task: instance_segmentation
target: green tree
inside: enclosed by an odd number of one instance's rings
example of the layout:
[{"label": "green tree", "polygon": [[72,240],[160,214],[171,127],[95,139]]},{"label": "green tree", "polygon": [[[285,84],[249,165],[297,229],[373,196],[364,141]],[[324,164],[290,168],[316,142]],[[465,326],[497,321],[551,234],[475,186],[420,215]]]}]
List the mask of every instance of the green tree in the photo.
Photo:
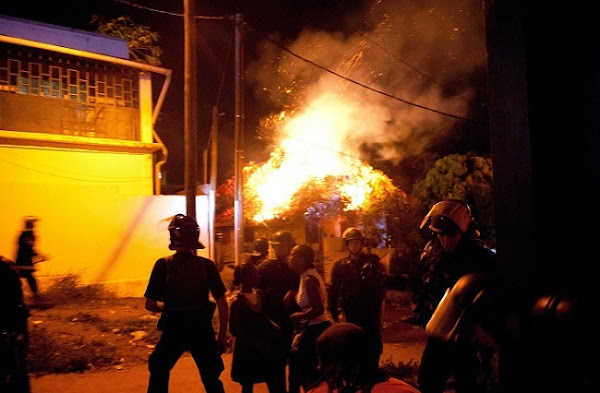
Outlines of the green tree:
[{"label": "green tree", "polygon": [[493,190],[493,170],[491,157],[483,157],[470,152],[464,155],[452,154],[437,160],[421,181],[417,182],[413,188],[413,196],[421,203],[421,211],[424,216],[430,207],[437,202],[444,199],[458,199],[466,202],[471,206],[483,240],[491,246],[495,246],[495,225]]},{"label": "green tree", "polygon": [[160,58],[163,53],[162,49],[158,46],[159,34],[153,31],[147,26],[135,24],[128,16],[121,16],[107,21],[102,17],[94,15],[90,23],[97,26],[97,32],[111,36],[126,39],[128,44],[130,58],[136,61],[159,66],[161,63]]}]

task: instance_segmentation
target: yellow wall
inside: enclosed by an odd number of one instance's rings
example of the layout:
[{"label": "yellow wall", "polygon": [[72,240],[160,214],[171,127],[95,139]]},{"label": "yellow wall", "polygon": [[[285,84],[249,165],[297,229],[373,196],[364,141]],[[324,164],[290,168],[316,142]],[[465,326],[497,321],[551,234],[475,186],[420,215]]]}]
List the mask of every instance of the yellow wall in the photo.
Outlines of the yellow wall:
[{"label": "yellow wall", "polygon": [[74,150],[19,146],[0,146],[0,183],[15,183],[13,187],[27,187],[27,183],[63,185],[68,184],[86,187],[110,187],[120,194],[131,195],[151,195],[153,191],[152,156],[147,154],[116,153],[87,150]]},{"label": "yellow wall", "polygon": [[[169,238],[167,229],[169,218],[178,213],[186,213],[185,196],[152,196],[152,174],[146,161],[152,157],[144,155],[25,148],[0,146],[0,254],[13,260],[16,252],[16,240],[21,229],[23,216],[32,215],[40,217],[37,230],[39,251],[51,255],[51,260],[38,264],[37,274],[42,290],[56,277],[70,273],[80,274],[84,283],[104,283],[124,296],[142,296],[155,260],[172,252],[168,250]],[[208,242],[207,221],[207,198],[198,195],[196,205],[197,215],[201,230],[201,240],[206,246]],[[199,255],[207,256],[207,250],[200,250]]]}]

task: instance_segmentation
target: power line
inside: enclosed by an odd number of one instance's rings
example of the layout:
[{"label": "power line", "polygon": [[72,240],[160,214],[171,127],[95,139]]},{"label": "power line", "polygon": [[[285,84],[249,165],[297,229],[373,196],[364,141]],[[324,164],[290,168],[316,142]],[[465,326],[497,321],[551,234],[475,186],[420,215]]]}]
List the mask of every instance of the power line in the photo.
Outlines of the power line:
[{"label": "power line", "polygon": [[[160,13],[172,16],[183,17],[185,14],[171,12],[157,9],[144,6],[125,0],[114,0],[114,1],[136,8],[144,10],[153,12]],[[232,20],[233,16],[229,15],[223,16],[201,16],[197,15],[193,17],[196,19],[213,20]]]},{"label": "power line", "polygon": [[[376,46],[383,51],[414,71],[418,73],[430,81],[441,87],[445,89],[446,87],[441,83],[431,77],[418,69],[418,68],[408,63],[390,51],[386,48],[385,48],[377,42],[373,40],[365,33],[361,33],[361,36]],[[455,96],[463,99],[468,102],[468,100],[464,96],[457,94],[452,94]]]},{"label": "power line", "polygon": [[290,49],[270,38],[262,36],[269,42],[295,57],[303,61],[327,72],[337,77],[359,86],[366,89],[404,103],[408,105],[420,108],[434,113],[464,121],[473,121],[473,119],[459,116],[438,110],[403,99],[386,92],[377,89],[342,75],[310,60],[294,52]]},{"label": "power line", "polygon": [[[434,113],[460,120],[467,121],[473,121],[473,119],[459,116],[432,108],[406,100],[389,93],[385,92],[349,78],[312,61],[294,52],[290,49],[284,46],[268,37],[263,36],[266,40],[295,57],[305,62],[323,70],[337,77],[366,89],[411,106],[417,107]],[[183,17],[183,14],[164,11],[144,6],[124,0],[113,0],[136,8],[143,9],[148,11],[161,13],[173,16]],[[433,82],[443,87],[442,85],[413,66],[405,62],[369,38],[365,35],[362,36],[400,61]],[[231,14],[226,16],[194,16],[198,19],[219,20],[234,20]]]},{"label": "power line", "polygon": [[[39,170],[13,162],[4,159],[0,159],[1,161],[14,166],[31,171],[32,172],[45,175],[71,180],[92,183],[108,184],[115,183],[131,183],[144,181],[149,180],[146,178],[125,178],[112,180],[108,180],[104,181],[100,180],[89,179],[73,177],[59,175],[55,173],[52,173]],[[109,177],[94,175],[89,176],[104,178],[109,178]]]}]

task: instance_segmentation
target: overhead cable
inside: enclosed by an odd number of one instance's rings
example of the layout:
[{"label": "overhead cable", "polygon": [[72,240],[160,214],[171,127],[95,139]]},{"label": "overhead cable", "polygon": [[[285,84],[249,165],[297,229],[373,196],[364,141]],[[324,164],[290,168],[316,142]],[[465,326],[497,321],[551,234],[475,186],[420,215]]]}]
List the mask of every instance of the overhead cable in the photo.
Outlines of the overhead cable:
[{"label": "overhead cable", "polygon": [[295,57],[303,61],[327,72],[337,77],[359,86],[366,89],[412,106],[445,116],[465,121],[473,121],[473,119],[459,116],[438,110],[403,99],[386,92],[377,89],[342,75],[296,53],[290,49],[283,45],[268,37],[263,37],[269,42]]},{"label": "overhead cable", "polygon": [[[148,11],[160,13],[172,16],[183,17],[185,14],[170,12],[166,11],[148,7],[125,0],[114,0],[114,1],[133,7],[141,9]],[[196,19],[213,20],[230,20],[234,17],[230,15],[222,16],[203,16],[197,15],[193,17]]]}]

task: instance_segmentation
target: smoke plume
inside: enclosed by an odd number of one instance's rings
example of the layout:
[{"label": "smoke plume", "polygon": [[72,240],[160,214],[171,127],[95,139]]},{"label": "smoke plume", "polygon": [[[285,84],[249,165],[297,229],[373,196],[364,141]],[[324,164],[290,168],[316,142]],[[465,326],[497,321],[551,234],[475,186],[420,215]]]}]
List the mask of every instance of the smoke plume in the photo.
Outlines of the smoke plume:
[{"label": "smoke plume", "polygon": [[[379,159],[397,162],[408,156],[418,155],[434,142],[438,143],[445,138],[456,123],[470,117],[469,109],[476,95],[477,87],[471,85],[474,73],[483,71],[485,64],[484,4],[480,1],[443,1],[380,0],[374,2],[364,15],[362,29],[353,33],[316,30],[305,30],[292,42],[282,42],[290,51],[311,61],[304,61],[267,41],[263,44],[264,51],[259,59],[248,67],[247,80],[256,86],[255,94],[263,99],[267,96],[272,105],[292,116],[324,103],[336,106],[338,115],[346,118],[345,129],[336,131],[336,138],[341,138],[339,148],[358,156],[365,147]],[[274,142],[283,137],[290,137],[268,118],[265,123],[273,133]],[[347,81],[333,74],[338,74],[357,83]],[[328,72],[310,63],[314,63],[332,71]],[[368,88],[386,92],[385,96]],[[357,15],[350,15],[356,21]]]}]

